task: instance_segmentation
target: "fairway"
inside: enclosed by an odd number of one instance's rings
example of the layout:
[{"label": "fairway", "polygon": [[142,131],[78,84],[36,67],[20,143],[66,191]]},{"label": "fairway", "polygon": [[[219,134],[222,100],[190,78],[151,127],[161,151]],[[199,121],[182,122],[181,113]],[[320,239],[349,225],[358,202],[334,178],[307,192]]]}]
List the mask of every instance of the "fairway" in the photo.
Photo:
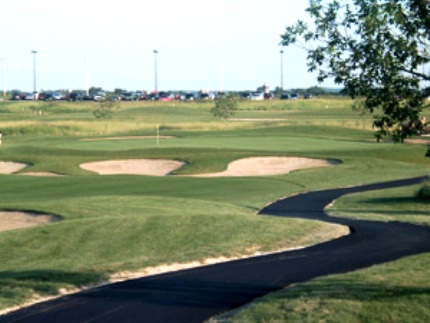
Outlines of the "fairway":
[{"label": "fairway", "polygon": [[[3,134],[0,161],[27,164],[27,168],[15,170],[13,174],[0,174],[0,210],[27,211],[55,215],[60,221],[30,228],[0,232],[0,311],[43,297],[59,295],[59,291],[73,290],[100,284],[123,272],[135,273],[144,272],[145,268],[176,264],[203,263],[207,258],[224,259],[307,246],[335,238],[347,233],[343,227],[317,221],[263,217],[256,215],[264,206],[283,197],[308,191],[429,175],[430,161],[424,157],[427,147],[423,145],[376,143],[371,130],[371,118],[351,111],[351,101],[335,99],[330,105],[325,98],[296,102],[269,101],[256,104],[241,103],[235,120],[219,121],[209,114],[210,103],[179,104],[136,102],[123,104],[109,121],[106,132],[103,124],[92,116],[93,103],[40,105],[43,115],[35,115],[33,102],[1,103],[0,127]],[[336,166],[298,169],[289,173],[266,176],[206,178],[183,176],[225,171],[232,162],[252,157],[298,157],[342,162]],[[172,171],[173,176],[102,175],[80,168],[81,164],[130,159],[167,160],[183,162],[183,166]],[[355,214],[357,200],[346,200],[337,206],[348,216],[348,206],[353,205]],[[28,172],[63,176],[21,176]],[[246,121],[242,120],[259,117],[270,121]],[[381,198],[378,203],[384,204],[385,199]],[[160,137],[155,136],[158,126]]]}]

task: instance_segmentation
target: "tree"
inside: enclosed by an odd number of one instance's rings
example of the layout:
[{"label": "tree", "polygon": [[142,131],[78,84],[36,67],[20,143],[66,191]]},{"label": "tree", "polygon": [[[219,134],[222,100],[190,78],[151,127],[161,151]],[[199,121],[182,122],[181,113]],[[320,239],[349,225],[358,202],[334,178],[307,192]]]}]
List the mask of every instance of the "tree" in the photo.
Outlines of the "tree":
[{"label": "tree", "polygon": [[98,106],[93,110],[94,115],[97,119],[101,119],[105,122],[105,127],[104,132],[108,131],[107,130],[108,120],[119,106],[115,96],[114,95],[106,94],[106,95],[102,97],[98,103]]},{"label": "tree", "polygon": [[219,97],[215,100],[215,105],[210,111],[214,116],[224,120],[225,121],[229,118],[234,115],[236,111],[238,106],[236,96],[233,94],[226,94],[228,95],[223,95]]},{"label": "tree", "polygon": [[285,46],[296,44],[306,50],[309,71],[318,73],[318,82],[332,77],[336,83],[344,86],[346,94],[356,100],[357,104],[365,110],[374,114],[375,135],[378,140],[389,135],[395,142],[403,142],[405,138],[414,134],[424,126],[420,119],[420,113],[428,106],[426,102],[430,94],[430,89],[427,83],[430,79],[429,74],[424,71],[424,67],[430,60],[429,48],[430,30],[430,0],[353,0],[349,1],[327,0],[310,0],[307,11],[314,23],[311,27],[303,21],[297,21],[295,25],[286,28],[286,32],[282,36],[281,44]]}]

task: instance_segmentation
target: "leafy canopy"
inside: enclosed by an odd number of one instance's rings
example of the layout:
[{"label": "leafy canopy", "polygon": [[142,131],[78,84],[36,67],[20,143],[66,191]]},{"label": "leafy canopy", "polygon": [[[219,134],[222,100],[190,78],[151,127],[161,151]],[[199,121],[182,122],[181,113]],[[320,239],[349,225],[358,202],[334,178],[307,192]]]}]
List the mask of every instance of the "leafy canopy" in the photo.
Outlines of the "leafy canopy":
[{"label": "leafy canopy", "polygon": [[223,95],[219,97],[215,100],[215,105],[210,111],[214,116],[224,120],[226,120],[235,114],[236,111],[238,107],[237,100],[234,94],[226,94],[228,95]]},{"label": "leafy canopy", "polygon": [[335,83],[343,85],[347,94],[356,99],[364,110],[374,113],[374,126],[377,130],[375,134],[378,140],[385,136],[390,136],[393,140],[402,142],[405,138],[422,130],[426,125],[420,114],[426,106],[426,101],[430,93],[428,82],[429,75],[424,66],[430,61],[429,46],[430,24],[430,0],[360,0],[338,1],[310,0],[307,10],[313,22],[312,27],[303,21],[297,21],[295,25],[286,28],[285,34],[281,35],[282,39],[281,44],[285,46],[295,44],[307,50],[309,71],[318,71],[318,80],[321,82],[328,78],[333,78]]}]

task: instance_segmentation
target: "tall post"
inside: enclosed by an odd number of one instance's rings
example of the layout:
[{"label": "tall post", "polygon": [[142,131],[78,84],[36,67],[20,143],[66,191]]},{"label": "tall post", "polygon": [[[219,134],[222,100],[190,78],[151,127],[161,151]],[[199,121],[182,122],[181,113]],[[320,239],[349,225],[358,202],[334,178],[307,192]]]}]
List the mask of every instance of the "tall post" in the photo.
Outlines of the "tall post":
[{"label": "tall post", "polygon": [[223,93],[224,91],[224,63],[222,62],[220,62],[220,93]]},{"label": "tall post", "polygon": [[1,58],[1,59],[3,62],[3,95],[5,98],[6,94],[6,58]]},{"label": "tall post", "polygon": [[36,56],[37,52],[36,50],[32,50],[33,58],[33,93],[35,94],[37,92],[36,87]]},{"label": "tall post", "polygon": [[155,93],[158,92],[158,78],[157,61],[157,56],[158,52],[157,50],[153,50],[154,56],[154,91]]},{"label": "tall post", "polygon": [[89,72],[89,64],[88,57],[85,62],[85,74],[86,90],[86,95],[89,96],[89,87],[90,81],[89,77],[90,79]]},{"label": "tall post", "polygon": [[280,50],[280,79],[281,83],[280,85],[281,93],[283,92],[284,84],[283,66],[283,55],[284,51],[282,50]]}]

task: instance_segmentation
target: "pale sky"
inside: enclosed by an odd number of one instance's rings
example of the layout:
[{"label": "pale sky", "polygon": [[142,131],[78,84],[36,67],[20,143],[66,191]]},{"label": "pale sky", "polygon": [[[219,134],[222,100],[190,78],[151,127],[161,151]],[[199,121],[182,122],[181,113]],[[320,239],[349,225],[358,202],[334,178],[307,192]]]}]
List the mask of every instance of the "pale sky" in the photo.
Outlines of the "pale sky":
[{"label": "pale sky", "polygon": [[[280,34],[298,19],[307,19],[305,11],[309,1],[265,0],[159,0],[150,2],[131,0],[114,1],[110,0],[7,0],[1,5],[0,28],[1,34],[0,58],[6,58],[6,88],[33,91],[33,57],[32,50],[36,50],[36,86],[38,91],[52,89],[85,89],[88,79],[89,85],[111,90],[118,88],[133,90],[154,90],[154,48],[157,52],[158,90],[253,90],[266,83],[274,90],[281,82]],[[317,85],[316,77],[307,72],[305,51],[294,47],[284,48],[283,61],[284,88],[301,88]],[[2,76],[0,84],[4,84]]]}]

